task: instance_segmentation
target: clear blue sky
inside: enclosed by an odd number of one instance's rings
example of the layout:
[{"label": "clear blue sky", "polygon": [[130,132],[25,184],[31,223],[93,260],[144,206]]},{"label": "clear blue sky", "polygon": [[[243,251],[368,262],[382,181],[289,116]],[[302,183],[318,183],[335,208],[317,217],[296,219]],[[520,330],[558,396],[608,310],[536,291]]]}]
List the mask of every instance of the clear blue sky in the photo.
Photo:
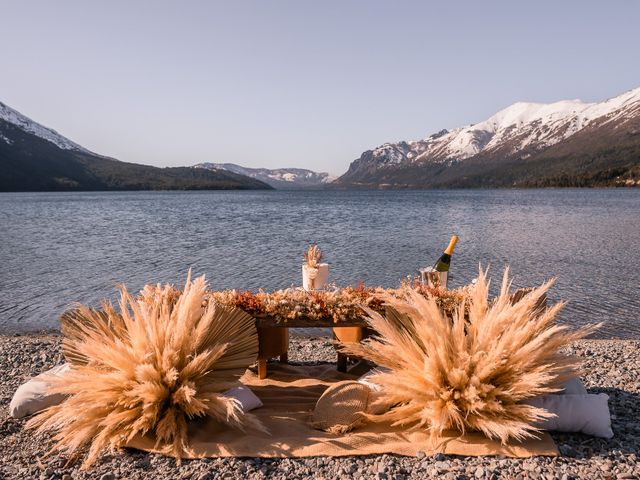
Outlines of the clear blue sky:
[{"label": "clear blue sky", "polygon": [[499,2],[355,1],[128,1],[0,1],[0,100],[94,151],[128,161],[162,166],[189,165],[204,161],[233,162],[248,166],[280,167],[299,166],[340,174],[364,151],[387,141],[419,139],[438,130],[478,122],[517,100],[547,102],[563,99],[603,100],[640,85],[640,1],[503,1]]}]

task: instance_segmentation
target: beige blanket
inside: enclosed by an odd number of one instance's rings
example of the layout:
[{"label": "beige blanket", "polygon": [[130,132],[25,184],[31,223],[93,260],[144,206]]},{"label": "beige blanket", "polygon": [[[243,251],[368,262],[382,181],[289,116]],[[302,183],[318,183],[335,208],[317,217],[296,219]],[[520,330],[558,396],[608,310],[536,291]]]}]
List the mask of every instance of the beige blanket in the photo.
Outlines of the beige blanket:
[{"label": "beige blanket", "polygon": [[[254,371],[249,370],[242,379],[263,402],[264,406],[252,412],[264,423],[271,435],[252,432],[243,433],[225,428],[213,421],[194,422],[190,427],[189,436],[194,454],[188,458],[207,457],[289,457],[361,455],[391,453],[414,457],[419,450],[428,454],[441,453],[467,456],[502,455],[511,457],[556,456],[558,451],[551,437],[546,433],[541,434],[539,439],[504,446],[477,433],[461,435],[457,432],[451,432],[433,442],[428,433],[417,431],[410,432],[384,424],[369,424],[346,434],[337,435],[315,430],[310,425],[310,418],[316,402],[325,389],[334,382],[354,378],[350,375],[337,372],[334,365],[308,366],[270,365],[268,377],[260,381]],[[147,451],[163,452],[154,448],[154,440],[147,437],[135,439],[127,446]]]}]

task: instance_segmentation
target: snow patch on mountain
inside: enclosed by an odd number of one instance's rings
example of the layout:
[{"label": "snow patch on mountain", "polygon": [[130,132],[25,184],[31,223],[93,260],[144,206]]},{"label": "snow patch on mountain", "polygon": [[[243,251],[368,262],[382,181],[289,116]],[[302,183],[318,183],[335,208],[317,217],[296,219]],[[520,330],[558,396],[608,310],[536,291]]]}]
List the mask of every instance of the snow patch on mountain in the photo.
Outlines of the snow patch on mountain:
[{"label": "snow patch on mountain", "polygon": [[[66,138],[54,130],[46,127],[32,120],[26,116],[6,105],[0,101],[0,119],[14,125],[22,130],[32,134],[52,143],[58,147],[65,150],[72,150],[90,153],[90,151]],[[0,135],[0,140],[3,140],[9,144],[9,139],[3,135]]]},{"label": "snow patch on mountain", "polygon": [[410,144],[406,142],[401,142],[397,143],[386,143],[381,146],[376,148],[373,152],[373,156],[379,164],[392,165],[402,163],[405,159],[412,154]]},{"label": "snow patch on mountain", "polygon": [[6,143],[10,145],[13,144],[13,141],[7,137],[5,136],[0,132],[0,141],[4,141]]},{"label": "snow patch on mountain", "polygon": [[224,170],[258,179],[276,188],[304,188],[315,187],[332,182],[336,177],[330,175],[324,172],[315,172],[307,169],[291,168],[272,169],[260,168],[250,168],[230,163],[218,163],[204,162],[193,167],[220,170]]}]

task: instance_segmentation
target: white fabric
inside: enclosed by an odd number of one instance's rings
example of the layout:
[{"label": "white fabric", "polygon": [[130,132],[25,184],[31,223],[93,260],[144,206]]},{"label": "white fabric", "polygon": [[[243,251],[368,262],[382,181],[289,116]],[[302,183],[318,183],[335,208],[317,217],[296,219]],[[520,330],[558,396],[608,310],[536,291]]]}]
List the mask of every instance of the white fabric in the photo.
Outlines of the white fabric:
[{"label": "white fabric", "polygon": [[[556,415],[556,417],[542,422],[536,426],[545,430],[569,432],[580,432],[597,437],[612,438],[613,434],[608,405],[608,396],[604,394],[588,394],[580,378],[574,378],[564,383],[564,390],[555,394],[543,396],[528,400],[527,404],[542,408]],[[385,369],[374,369],[359,378],[358,382],[369,387],[372,393],[370,400],[375,402],[381,387],[371,381],[371,376]],[[375,414],[385,410],[385,405],[378,405]]]},{"label": "white fabric", "polygon": [[14,418],[22,418],[31,415],[51,406],[59,405],[66,397],[64,394],[49,394],[48,391],[49,380],[53,377],[63,376],[70,368],[70,364],[66,363],[55,367],[31,379],[17,389],[10,403],[9,410],[9,414]]},{"label": "white fabric", "polygon": [[225,392],[224,396],[228,397],[233,398],[239,401],[241,405],[244,412],[247,412],[256,408],[263,406],[262,401],[255,395],[251,389],[243,385],[243,386],[236,387]]},{"label": "white fabric", "polygon": [[564,385],[564,391],[556,393],[559,394],[564,394],[562,395],[573,394],[584,395],[588,393],[582,381],[579,377],[577,377],[567,381]]},{"label": "white fabric", "polygon": [[302,265],[303,287],[305,291],[319,290],[323,288],[328,281],[329,275],[329,265],[326,263],[321,263],[315,268],[309,268],[306,263]]},{"label": "white fabric", "polygon": [[608,403],[608,395],[601,393],[599,394],[579,394],[547,395],[527,400],[526,404],[541,408],[555,414],[556,417],[540,422],[536,426],[545,430],[568,432],[579,432],[598,437],[607,438],[612,438],[613,434]]},{"label": "white fabric", "polygon": [[[9,408],[9,414],[14,418],[22,418],[36,413],[46,408],[60,404],[65,400],[66,396],[61,394],[50,394],[47,392],[48,388],[48,379],[57,376],[62,376],[71,369],[70,364],[66,363],[55,367],[31,379],[17,389],[11,401]],[[247,412],[263,405],[260,399],[247,386],[239,386],[225,392],[224,395],[238,400],[245,412]]]}]

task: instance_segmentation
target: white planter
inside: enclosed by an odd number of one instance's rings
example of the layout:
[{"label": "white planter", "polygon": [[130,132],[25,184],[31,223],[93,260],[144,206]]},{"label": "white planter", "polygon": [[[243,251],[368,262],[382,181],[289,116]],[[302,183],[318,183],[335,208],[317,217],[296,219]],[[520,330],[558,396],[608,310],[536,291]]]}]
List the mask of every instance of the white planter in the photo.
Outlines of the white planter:
[{"label": "white planter", "polygon": [[316,269],[309,268],[306,264],[302,264],[302,269],[303,287],[306,291],[322,289],[328,281],[329,273],[329,267],[327,263],[320,263]]}]

